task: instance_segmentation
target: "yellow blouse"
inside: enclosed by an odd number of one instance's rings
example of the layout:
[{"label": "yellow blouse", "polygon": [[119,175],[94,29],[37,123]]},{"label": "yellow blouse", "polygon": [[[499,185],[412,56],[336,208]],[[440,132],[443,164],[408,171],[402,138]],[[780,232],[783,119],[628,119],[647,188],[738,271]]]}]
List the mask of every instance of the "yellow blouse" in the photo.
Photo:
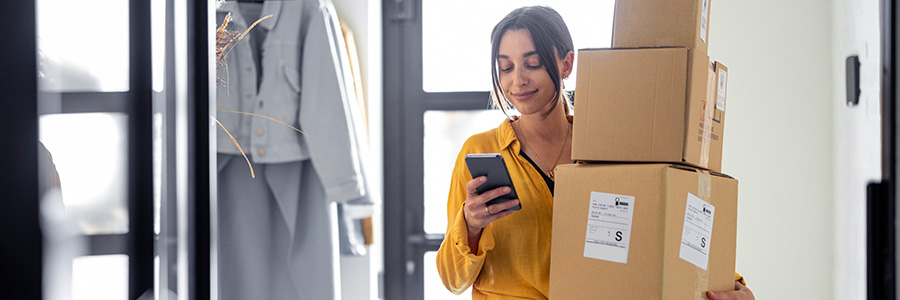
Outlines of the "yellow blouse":
[{"label": "yellow blouse", "polygon": [[[552,223],[553,196],[540,174],[520,153],[520,145],[509,120],[504,120],[498,128],[471,136],[464,144],[457,158],[451,180],[448,204],[448,225],[445,238],[437,254],[437,267],[442,280],[447,289],[456,294],[460,294],[473,285],[472,300],[521,298],[528,299],[547,299],[549,295],[550,246]],[[468,244],[467,227],[463,212],[463,203],[466,199],[465,184],[472,179],[465,162],[465,156],[470,153],[500,153],[503,157],[522,206],[521,210],[491,223],[483,229],[478,249],[471,249]],[[736,281],[741,279],[740,275],[735,274]]]},{"label": "yellow blouse", "polygon": [[[498,128],[471,136],[464,144],[458,156],[452,176],[448,204],[448,226],[446,236],[437,255],[438,270],[444,284],[450,290],[458,295],[474,284],[473,299],[517,298],[536,299],[547,299],[549,291],[550,246],[553,199],[550,191],[540,174],[525,158],[519,155],[520,147],[510,121],[504,120]],[[467,236],[467,227],[462,208],[466,197],[465,184],[472,179],[465,162],[465,156],[470,153],[500,153],[503,157],[522,206],[521,210],[491,223],[483,229],[478,250],[470,249]]]}]

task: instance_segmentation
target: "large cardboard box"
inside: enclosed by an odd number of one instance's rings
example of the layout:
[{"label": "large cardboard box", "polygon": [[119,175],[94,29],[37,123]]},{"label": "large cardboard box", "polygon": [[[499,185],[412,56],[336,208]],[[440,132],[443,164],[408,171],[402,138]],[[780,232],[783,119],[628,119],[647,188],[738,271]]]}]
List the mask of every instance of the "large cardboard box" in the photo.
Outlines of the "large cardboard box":
[{"label": "large cardboard box", "polygon": [[708,47],[708,39],[710,0],[617,0],[615,7],[612,46],[617,48],[624,47],[653,47],[676,46],[691,48],[706,54]]},{"label": "large cardboard box", "polygon": [[579,50],[577,85],[575,95],[575,117],[574,121],[572,159],[578,161],[657,162],[683,163],[715,171],[721,171],[722,132],[724,124],[724,103],[718,121],[712,121],[716,112],[713,105],[707,105],[710,69],[709,58],[703,53],[679,47],[667,48],[625,48],[583,49]]},{"label": "large cardboard box", "polygon": [[663,299],[668,300],[705,299],[705,291],[726,291],[734,288],[737,204],[737,181],[725,175],[710,173],[686,166],[670,164],[578,164],[558,166],[553,213],[549,299]]}]

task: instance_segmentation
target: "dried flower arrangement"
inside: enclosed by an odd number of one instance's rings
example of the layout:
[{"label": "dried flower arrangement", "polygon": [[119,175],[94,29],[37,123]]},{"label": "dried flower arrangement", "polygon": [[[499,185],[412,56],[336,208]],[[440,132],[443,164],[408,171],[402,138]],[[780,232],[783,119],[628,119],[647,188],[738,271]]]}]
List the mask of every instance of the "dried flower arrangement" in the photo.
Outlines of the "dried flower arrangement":
[{"label": "dried flower arrangement", "polygon": [[[273,16],[271,15],[264,16],[253,23],[242,33],[235,31],[227,30],[226,28],[230,21],[231,15],[229,12],[225,17],[222,24],[216,29],[216,64],[217,74],[220,67],[224,67],[227,68],[226,63],[227,54],[231,51],[237,42],[241,40],[258,24],[262,21]],[[217,84],[221,86],[225,86],[227,82],[222,78],[217,76]]]},{"label": "dried flower arrangement", "polygon": [[[226,61],[227,55],[238,41],[242,40],[245,35],[258,24],[262,21],[273,16],[271,15],[264,16],[253,23],[242,33],[225,29],[230,21],[231,14],[229,12],[224,19],[222,24],[216,29],[216,66],[217,74],[216,81],[218,86],[227,86],[227,80],[217,75],[220,68],[224,68],[227,74],[227,66]],[[239,144],[233,137],[223,124],[214,118],[216,122],[226,133],[238,149],[249,166],[252,178],[256,177],[251,163]],[[245,112],[225,110],[217,110],[217,112],[232,113],[241,114],[265,118],[279,123],[289,127],[297,132],[304,133],[299,129],[281,121],[273,118],[261,115]]]}]

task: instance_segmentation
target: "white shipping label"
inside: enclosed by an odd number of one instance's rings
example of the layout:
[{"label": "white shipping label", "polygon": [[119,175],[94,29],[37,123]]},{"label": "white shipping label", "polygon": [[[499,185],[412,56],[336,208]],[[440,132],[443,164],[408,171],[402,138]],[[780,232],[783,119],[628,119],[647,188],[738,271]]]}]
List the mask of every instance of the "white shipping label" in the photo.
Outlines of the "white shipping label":
[{"label": "white shipping label", "polygon": [[708,17],[709,5],[709,0],[703,0],[701,7],[701,20],[700,37],[703,42],[707,43],[706,38],[707,40]]},{"label": "white shipping label", "polygon": [[683,231],[680,250],[679,257],[705,270],[707,270],[711,237],[713,226],[715,207],[695,195],[688,193],[684,220]]},{"label": "white shipping label", "polygon": [[585,257],[621,263],[627,263],[635,198],[631,196],[611,194],[598,192],[591,192],[590,203],[584,251]]},{"label": "white shipping label", "polygon": [[727,73],[724,69],[720,69],[718,75],[717,99],[716,104],[716,109],[718,110],[725,111],[726,92],[727,80]]}]

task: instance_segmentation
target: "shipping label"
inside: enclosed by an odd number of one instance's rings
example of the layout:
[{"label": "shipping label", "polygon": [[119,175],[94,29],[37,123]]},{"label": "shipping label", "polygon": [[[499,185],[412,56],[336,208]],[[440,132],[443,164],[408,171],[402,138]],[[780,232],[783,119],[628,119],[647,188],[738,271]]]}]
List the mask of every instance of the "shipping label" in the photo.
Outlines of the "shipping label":
[{"label": "shipping label", "polygon": [[708,24],[709,0],[703,0],[701,7],[701,19],[700,37],[703,42],[707,44],[707,32]]},{"label": "shipping label", "polygon": [[725,109],[726,92],[727,80],[727,73],[724,69],[720,69],[718,73],[718,80],[716,108],[718,110],[724,111]]},{"label": "shipping label", "polygon": [[693,264],[707,271],[707,269],[712,230],[715,211],[715,207],[695,195],[688,193],[687,198],[682,237],[679,255],[680,258]]},{"label": "shipping label", "polygon": [[635,200],[634,196],[620,195],[597,192],[592,192],[591,195],[584,251],[585,257],[621,263],[627,263]]}]

